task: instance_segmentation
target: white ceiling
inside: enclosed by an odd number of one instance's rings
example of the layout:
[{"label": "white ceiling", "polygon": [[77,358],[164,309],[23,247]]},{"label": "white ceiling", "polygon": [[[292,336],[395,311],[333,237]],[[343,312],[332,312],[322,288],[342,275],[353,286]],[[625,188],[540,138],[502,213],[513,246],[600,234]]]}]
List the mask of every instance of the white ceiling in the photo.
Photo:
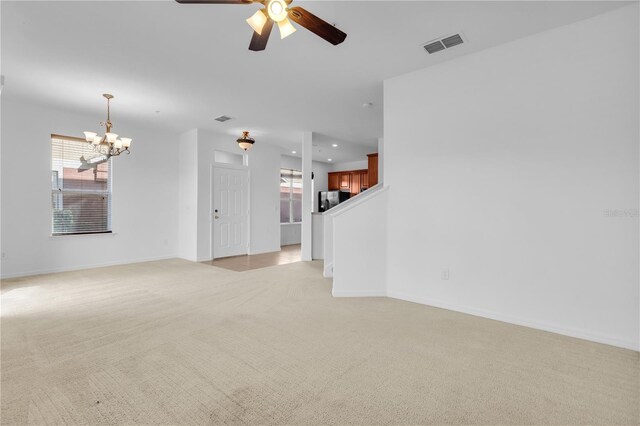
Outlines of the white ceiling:
[{"label": "white ceiling", "polygon": [[[388,1],[299,1],[295,2],[349,34],[344,44],[334,47],[300,26],[295,34],[282,41],[275,27],[265,52],[252,52],[247,49],[253,31],[244,21],[259,7],[255,5],[181,5],[171,1],[106,1],[34,2],[22,1],[1,1],[2,73],[6,79],[2,97],[20,97],[72,111],[94,112],[99,120],[105,108],[101,93],[110,92],[117,96],[113,103],[114,123],[120,116],[181,131],[197,127],[210,129],[236,137],[246,128],[259,142],[279,145],[284,153],[299,151],[303,130],[315,131],[318,147],[313,159],[324,161],[330,157],[336,162],[359,159],[376,150],[377,138],[383,135],[382,104],[383,80],[595,15],[629,3],[606,1],[531,2],[517,1],[482,2]],[[468,43],[431,55],[422,50],[423,42],[461,31]],[[223,125],[212,119],[224,114],[235,118]],[[372,101],[372,108],[362,107]]]}]

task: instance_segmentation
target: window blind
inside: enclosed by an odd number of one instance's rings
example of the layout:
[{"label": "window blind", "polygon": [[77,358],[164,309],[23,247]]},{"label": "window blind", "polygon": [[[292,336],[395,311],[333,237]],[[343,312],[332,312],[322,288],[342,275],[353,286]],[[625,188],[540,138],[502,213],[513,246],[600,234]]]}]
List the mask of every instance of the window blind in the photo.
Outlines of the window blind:
[{"label": "window blind", "polygon": [[52,235],[62,235],[107,233],[111,232],[111,183],[112,179],[111,160],[93,151],[92,147],[82,139],[57,135],[51,135],[52,153]]}]

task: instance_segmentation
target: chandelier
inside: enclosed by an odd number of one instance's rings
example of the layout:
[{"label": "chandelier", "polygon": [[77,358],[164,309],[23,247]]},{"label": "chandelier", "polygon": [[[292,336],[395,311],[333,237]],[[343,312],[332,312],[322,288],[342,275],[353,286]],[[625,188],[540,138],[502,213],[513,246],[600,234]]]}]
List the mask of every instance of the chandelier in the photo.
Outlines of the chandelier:
[{"label": "chandelier", "polygon": [[241,137],[236,141],[239,145],[242,150],[247,151],[252,147],[255,142],[255,140],[249,136],[249,131],[244,131]]},{"label": "chandelier", "polygon": [[105,127],[106,131],[104,136],[101,136],[94,132],[86,131],[84,133],[86,141],[91,144],[94,151],[100,154],[108,159],[113,156],[117,156],[124,152],[128,154],[130,153],[129,149],[132,139],[130,138],[118,138],[119,135],[111,132],[113,126],[110,120],[110,100],[114,98],[114,96],[110,94],[102,94],[107,100],[107,122],[101,122],[100,125]]}]

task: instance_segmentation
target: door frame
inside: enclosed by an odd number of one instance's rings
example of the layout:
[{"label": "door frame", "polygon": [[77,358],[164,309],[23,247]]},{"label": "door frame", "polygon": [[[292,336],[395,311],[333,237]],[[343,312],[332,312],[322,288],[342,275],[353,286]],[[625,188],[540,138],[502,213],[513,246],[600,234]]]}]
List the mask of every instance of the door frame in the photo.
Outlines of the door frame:
[{"label": "door frame", "polygon": [[209,234],[210,238],[210,260],[215,260],[214,243],[214,235],[215,229],[213,217],[214,215],[214,192],[215,188],[214,181],[214,169],[227,169],[238,170],[247,172],[247,204],[246,227],[246,243],[247,255],[250,255],[251,227],[251,222],[250,218],[251,210],[251,172],[248,166],[242,165],[243,166],[233,164],[213,162],[210,166],[210,187],[209,196],[210,200],[209,207],[209,222],[210,230]]}]

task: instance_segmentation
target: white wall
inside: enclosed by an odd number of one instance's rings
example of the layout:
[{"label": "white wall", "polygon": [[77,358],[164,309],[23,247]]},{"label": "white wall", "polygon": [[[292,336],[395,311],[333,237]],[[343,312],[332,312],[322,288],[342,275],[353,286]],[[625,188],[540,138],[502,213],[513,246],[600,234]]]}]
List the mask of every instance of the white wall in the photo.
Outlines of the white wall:
[{"label": "white wall", "polygon": [[294,223],[292,224],[281,224],[281,246],[301,244],[301,223]]},{"label": "white wall", "polygon": [[179,195],[178,199],[179,213],[179,225],[178,232],[179,238],[178,253],[179,257],[193,261],[198,261],[197,245],[198,233],[198,170],[197,166],[198,158],[198,132],[196,128],[190,131],[180,135],[178,151],[178,175]]},{"label": "white wall", "polygon": [[[639,202],[638,3],[596,17],[464,57],[385,82],[385,184],[389,184],[388,251],[388,292],[392,296],[636,349],[639,345],[639,231],[638,214]],[[450,281],[440,280],[443,268],[450,268]]]},{"label": "white wall", "polygon": [[333,234],[333,287],[332,292],[333,296],[342,297],[386,296],[387,244],[388,188],[375,187],[335,208],[340,210],[326,212],[325,215],[333,218],[332,230]]},{"label": "white wall", "polygon": [[332,171],[348,171],[355,170],[368,169],[368,160],[365,156],[365,159],[361,160],[354,161],[348,162],[337,163],[333,165]]},{"label": "white wall", "polygon": [[70,113],[17,100],[8,100],[3,94],[2,103],[2,148],[1,169],[2,251],[5,256],[2,260],[2,276],[6,277],[76,269],[173,257],[178,252],[178,172],[177,151],[178,135],[129,123],[121,119],[114,119],[114,131],[133,137],[132,154],[113,158],[113,204],[112,211],[113,235],[51,236],[51,133],[81,137],[84,130],[97,130],[102,116]]}]

